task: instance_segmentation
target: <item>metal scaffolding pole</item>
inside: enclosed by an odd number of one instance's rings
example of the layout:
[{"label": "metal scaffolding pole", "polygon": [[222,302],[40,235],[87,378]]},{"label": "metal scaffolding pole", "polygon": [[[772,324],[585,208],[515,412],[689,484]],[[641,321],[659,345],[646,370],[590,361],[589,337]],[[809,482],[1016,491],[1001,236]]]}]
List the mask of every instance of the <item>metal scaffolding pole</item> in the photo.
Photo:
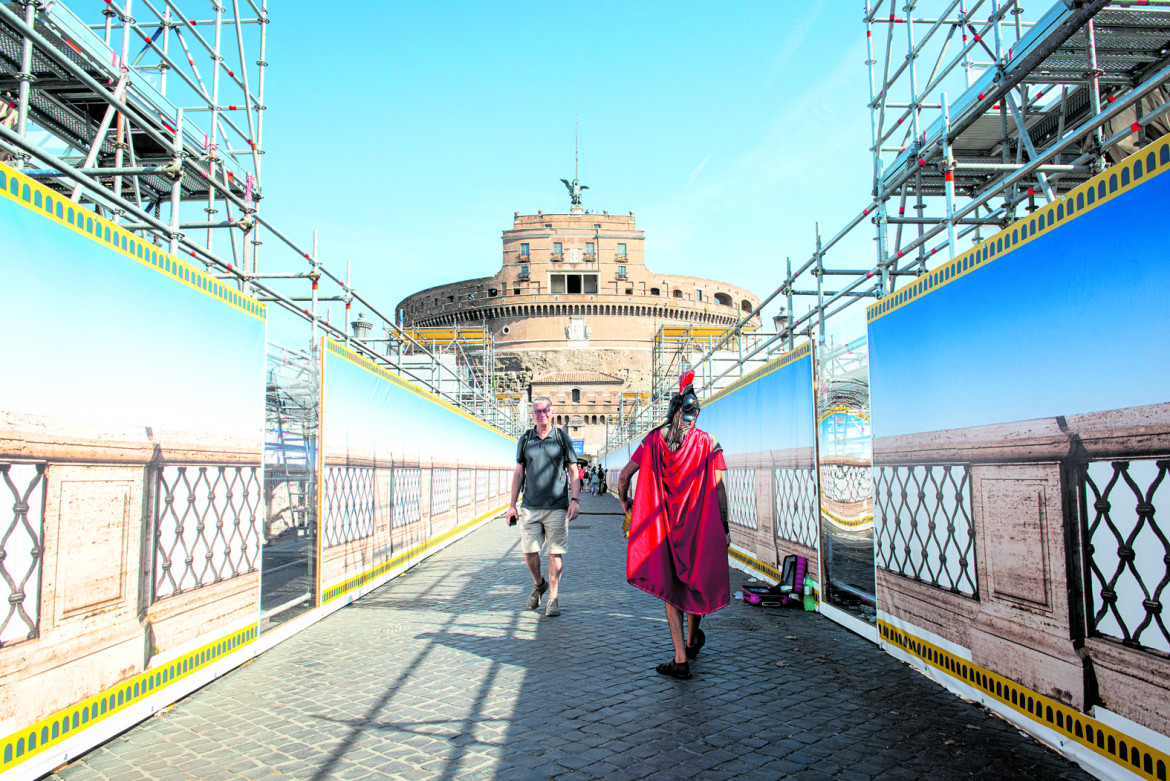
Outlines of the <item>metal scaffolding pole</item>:
[{"label": "metal scaffolding pole", "polygon": [[[429,343],[403,330],[355,288],[352,273],[334,274],[315,246],[311,256],[279,228],[255,212],[262,186],[260,177],[267,48],[268,3],[248,0],[254,19],[234,0],[230,19],[223,6],[213,2],[213,19],[200,20],[183,11],[181,0],[106,2],[100,10],[32,0],[0,6],[1,50],[21,52],[12,80],[18,82],[15,130],[0,125],[0,148],[15,155],[15,164],[64,197],[86,200],[150,243],[204,265],[215,277],[271,304],[270,313],[285,312],[308,322],[314,347],[324,333],[395,372],[498,426],[514,426],[514,417],[501,411],[494,393],[494,349],[486,329],[460,329],[444,345],[456,358],[453,364]],[[318,312],[318,300],[343,300],[348,315],[355,300],[383,322],[385,350],[351,333],[348,322],[333,327]],[[271,261],[263,276],[256,271],[261,225],[293,251]],[[257,92],[250,91],[247,52],[259,38]],[[86,118],[73,128],[43,107],[64,100],[65,118],[98,116],[96,125]],[[227,229],[233,253],[225,259],[216,254],[215,233]],[[105,56],[98,39],[110,45],[115,22],[122,30],[116,58]],[[196,61],[204,50],[212,63],[210,83],[205,82]],[[133,17],[134,5],[148,9],[159,21],[144,25]],[[238,106],[248,115],[247,130],[241,130],[227,115]],[[233,46],[240,59],[238,69],[225,63],[222,49]],[[92,28],[98,37],[88,41],[68,31]],[[185,57],[172,57],[171,35],[175,34]],[[232,137],[249,143],[244,155],[233,149]],[[38,98],[38,89],[58,89],[47,102]],[[142,50],[135,56],[130,44],[137,38]],[[195,25],[214,32],[205,39]]]}]

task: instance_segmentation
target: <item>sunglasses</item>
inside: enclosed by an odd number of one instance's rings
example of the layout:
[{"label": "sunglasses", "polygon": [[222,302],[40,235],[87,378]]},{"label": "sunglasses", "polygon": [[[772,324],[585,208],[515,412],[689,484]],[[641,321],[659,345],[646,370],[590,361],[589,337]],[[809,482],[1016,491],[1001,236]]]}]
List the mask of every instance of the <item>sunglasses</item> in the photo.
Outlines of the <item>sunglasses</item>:
[{"label": "sunglasses", "polygon": [[547,415],[551,414],[551,408],[544,408],[542,409],[534,409],[534,415]]}]

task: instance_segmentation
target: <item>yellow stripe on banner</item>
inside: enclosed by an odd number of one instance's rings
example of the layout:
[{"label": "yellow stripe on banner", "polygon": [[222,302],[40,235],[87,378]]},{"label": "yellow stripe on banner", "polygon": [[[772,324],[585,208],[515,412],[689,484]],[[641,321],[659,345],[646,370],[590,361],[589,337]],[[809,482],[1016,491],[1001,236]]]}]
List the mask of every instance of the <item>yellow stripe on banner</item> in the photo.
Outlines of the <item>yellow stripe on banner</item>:
[{"label": "yellow stripe on banner", "polygon": [[782,576],[779,570],[739,551],[733,548],[729,548],[728,551],[729,556],[764,575],[777,583],[781,580]]},{"label": "yellow stripe on banner", "polygon": [[980,691],[1037,724],[1056,731],[1066,738],[1088,748],[1139,776],[1155,781],[1166,780],[1170,756],[1075,709],[1043,695],[947,651],[879,618],[878,623],[881,638],[934,668]]},{"label": "yellow stripe on banner", "polygon": [[147,670],[113,687],[43,719],[28,727],[14,732],[1,740],[2,750],[1,772],[12,768],[98,722],[102,721],[157,693],[256,640],[258,633],[258,624],[254,624],[215,640],[169,662]]},{"label": "yellow stripe on banner", "polygon": [[717,392],[703,401],[704,404],[709,404],[796,361],[810,354],[811,346],[810,341],[805,343],[791,351],[784,354]]},{"label": "yellow stripe on banner", "polygon": [[457,526],[426,542],[417,545],[371,569],[335,585],[325,589],[322,604],[326,604],[377,579],[408,561],[442,544],[453,537],[467,530],[491,516],[499,514],[509,506],[504,504],[473,519]]},{"label": "yellow stripe on banner", "polygon": [[116,224],[74,204],[49,188],[0,162],[0,195],[21,206],[64,227],[155,271],[169,277],[230,307],[262,321],[266,320],[266,305],[238,291],[166,251],[160,249]]},{"label": "yellow stripe on banner", "polygon": [[1009,253],[1015,249],[1049,233],[1085,213],[1170,169],[1170,137],[1142,148],[1119,163],[1098,174],[1052,203],[1015,222],[986,241],[867,307],[868,322],[873,322],[890,313]]},{"label": "yellow stripe on banner", "polygon": [[827,418],[835,414],[844,414],[867,422],[871,421],[869,415],[864,411],[852,407],[837,405],[827,409],[818,417],[817,422],[818,425]]},{"label": "yellow stripe on banner", "polygon": [[847,528],[856,528],[872,524],[874,519],[872,514],[855,519],[846,519],[826,509],[822,506],[820,510],[823,515],[835,524]]},{"label": "yellow stripe on banner", "polygon": [[325,337],[327,351],[374,375],[418,396],[434,403],[510,441],[514,439],[495,427],[457,407],[444,399],[403,379],[384,367],[330,338]]}]

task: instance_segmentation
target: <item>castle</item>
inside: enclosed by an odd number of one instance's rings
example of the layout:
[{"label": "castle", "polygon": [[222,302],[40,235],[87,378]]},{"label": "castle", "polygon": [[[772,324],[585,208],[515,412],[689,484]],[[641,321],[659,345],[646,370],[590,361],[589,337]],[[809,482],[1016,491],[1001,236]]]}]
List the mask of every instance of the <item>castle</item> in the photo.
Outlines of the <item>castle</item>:
[{"label": "castle", "polygon": [[637,229],[633,212],[623,215],[587,212],[580,206],[580,184],[564,180],[573,199],[569,214],[514,215],[512,228],[503,232],[503,267],[492,276],[451,283],[422,290],[402,300],[395,309],[398,322],[407,327],[464,326],[485,328],[494,338],[497,359],[497,391],[522,395],[526,400],[547,394],[553,399],[558,426],[566,426],[586,457],[598,454],[605,440],[606,423],[618,414],[624,397],[650,390],[651,352],[655,334],[661,326],[731,327],[757,307],[759,298],[743,288],[711,279],[655,273],[645,265],[645,233]]}]

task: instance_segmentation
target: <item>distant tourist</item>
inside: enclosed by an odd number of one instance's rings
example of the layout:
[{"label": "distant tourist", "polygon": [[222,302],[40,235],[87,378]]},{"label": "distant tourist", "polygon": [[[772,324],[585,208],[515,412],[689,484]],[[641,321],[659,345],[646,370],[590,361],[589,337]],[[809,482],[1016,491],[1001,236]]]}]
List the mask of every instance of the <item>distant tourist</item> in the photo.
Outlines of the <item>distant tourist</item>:
[{"label": "distant tourist", "polygon": [[[624,510],[632,512],[627,555],[627,579],[630,584],[664,601],[674,652],[673,660],[656,666],[659,673],[681,679],[692,678],[688,661],[697,657],[706,640],[700,625],[700,617],[725,607],[731,602],[727,550],[730,544],[726,490],[722,480],[726,467],[721,447],[713,437],[693,426],[701,409],[693,387],[694,372],[688,371],[680,380],[680,391],[672,397],[666,422],[646,436],[620,474],[618,492]],[[633,502],[629,497],[630,478],[641,469]],[[688,615],[688,634],[684,643],[683,614]]]},{"label": "distant tourist", "polygon": [[[534,582],[526,607],[530,610],[538,610],[544,593],[549,592],[545,616],[559,616],[559,585],[563,567],[562,558],[566,551],[569,521],[577,517],[579,510],[579,473],[576,456],[571,442],[565,433],[553,426],[553,405],[548,397],[540,397],[533,401],[533,414],[536,424],[518,439],[510,506],[507,511],[508,525],[514,525],[519,517],[523,553]],[[548,579],[543,577],[540,553],[542,546],[546,550],[548,561]],[[517,502],[523,489],[522,509],[517,512]]]},{"label": "distant tourist", "polygon": [[590,475],[590,486],[591,494],[595,496],[599,495],[600,475],[600,470],[596,467],[592,467]]}]

